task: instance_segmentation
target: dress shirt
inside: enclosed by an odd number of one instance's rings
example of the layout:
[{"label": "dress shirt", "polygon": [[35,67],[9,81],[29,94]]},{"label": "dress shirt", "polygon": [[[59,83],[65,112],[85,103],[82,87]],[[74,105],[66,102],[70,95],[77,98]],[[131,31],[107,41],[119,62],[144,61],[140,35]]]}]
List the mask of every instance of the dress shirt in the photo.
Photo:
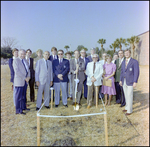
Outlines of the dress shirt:
[{"label": "dress shirt", "polygon": [[127,62],[127,66],[129,62],[131,58],[131,57],[125,60],[129,60]]},{"label": "dress shirt", "polygon": [[53,59],[57,59],[57,56],[55,55],[53,55]]},{"label": "dress shirt", "polygon": [[43,57],[43,59],[45,62],[46,68],[48,66],[47,62]]},{"label": "dress shirt", "polygon": [[28,62],[30,67],[30,58],[29,58],[26,56],[26,60],[28,61],[28,58],[29,60],[29,62]]},{"label": "dress shirt", "polygon": [[75,58],[76,65],[78,62],[79,64],[79,58],[77,59]]},{"label": "dress shirt", "polygon": [[85,62],[85,57],[81,57],[83,56],[80,57],[84,60],[84,64]]},{"label": "dress shirt", "polygon": [[60,59],[59,57],[59,64],[61,60],[61,64],[63,60],[63,59],[64,58]]},{"label": "dress shirt", "polygon": [[25,61],[24,60],[24,59],[19,58],[22,62],[22,59],[25,66],[27,73],[28,71],[28,67]]},{"label": "dress shirt", "polygon": [[[124,56],[122,59],[119,58],[119,61],[120,65],[118,66],[120,66],[122,62],[124,60]],[[120,59],[121,61],[121,62],[120,64]]]}]

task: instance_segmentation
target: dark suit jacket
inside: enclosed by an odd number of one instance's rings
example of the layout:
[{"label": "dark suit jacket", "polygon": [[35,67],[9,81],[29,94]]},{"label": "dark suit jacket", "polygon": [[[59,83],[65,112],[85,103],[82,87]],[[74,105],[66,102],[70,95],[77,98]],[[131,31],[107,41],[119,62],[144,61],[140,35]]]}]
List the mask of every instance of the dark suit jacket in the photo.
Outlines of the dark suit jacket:
[{"label": "dark suit jacket", "polygon": [[30,58],[30,67],[29,65],[30,73],[30,80],[35,80],[35,72],[33,67],[34,59],[32,58]]},{"label": "dark suit jacket", "polygon": [[13,84],[14,80],[14,75],[13,62],[13,58],[10,58],[9,61],[9,65],[11,77],[10,82],[12,82]]},{"label": "dark suit jacket", "polygon": [[[89,62],[92,62],[93,60],[91,56],[91,55],[87,57],[89,60]],[[99,62],[99,58],[98,56],[98,60]]]},{"label": "dark suit jacket", "polygon": [[121,70],[121,66],[123,62],[125,59],[125,57],[120,66],[119,65],[119,57],[116,61],[115,59],[116,69],[116,71],[114,76],[115,80],[115,82],[120,82],[120,78]]},{"label": "dark suit jacket", "polygon": [[[53,61],[54,59],[53,60],[53,55],[50,55],[49,59],[47,60]],[[57,57],[58,60],[58,55],[56,55]]]},{"label": "dark suit jacket", "polygon": [[138,61],[132,58],[131,58],[128,64],[127,63],[127,67],[125,70],[125,59],[122,63],[121,70],[120,81],[122,81],[122,86],[124,82],[124,78],[126,78],[126,83],[128,86],[132,86],[134,82],[137,83],[139,75],[139,65]]},{"label": "dark suit jacket", "polygon": [[[54,76],[53,82],[58,82],[56,83],[61,82],[68,82],[68,74],[70,70],[70,65],[69,60],[63,58],[63,60],[61,64],[59,64],[59,59],[53,60],[53,64],[52,62],[53,66],[53,70]],[[62,74],[63,76],[63,80],[60,80],[57,76],[59,75],[57,74]]]}]

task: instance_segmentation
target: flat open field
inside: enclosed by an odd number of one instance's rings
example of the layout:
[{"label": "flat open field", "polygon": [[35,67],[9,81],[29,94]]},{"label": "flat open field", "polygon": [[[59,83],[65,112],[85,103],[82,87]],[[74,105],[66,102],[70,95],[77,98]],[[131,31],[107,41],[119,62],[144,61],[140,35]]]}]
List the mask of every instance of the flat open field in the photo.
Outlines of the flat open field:
[{"label": "flat open field", "polygon": [[[132,115],[126,116],[122,111],[125,107],[118,107],[121,105],[115,105],[115,98],[112,99],[111,105],[106,107],[107,113],[108,129],[108,133],[109,145],[114,146],[149,146],[149,66],[140,66],[140,75],[139,80],[137,86],[134,91],[133,107],[133,111]],[[10,73],[8,65],[1,65],[1,146],[37,146],[37,119],[36,102],[30,102],[29,93],[29,87],[27,93],[27,98],[30,110],[26,115],[15,115],[15,108],[13,102],[13,92],[11,88],[12,83],[10,83]],[[45,118],[41,117],[40,120],[41,130],[40,128],[41,145],[45,146],[58,145],[64,145],[64,141],[68,145],[68,142],[63,140],[68,139],[78,146],[84,145],[95,146],[104,146],[105,142],[104,115],[97,115],[97,116],[66,118]],[[40,112],[41,115],[73,115],[95,113],[102,112],[105,110],[100,99],[99,104],[97,110],[94,105],[90,110],[87,110],[86,100],[82,97],[81,102],[82,106],[78,112],[74,111],[73,112],[72,101],[68,99],[68,108],[65,108],[62,104],[61,100],[58,108],[53,107],[53,110],[47,109],[43,107]],[[37,91],[35,89],[35,100],[37,96]],[[99,110],[102,109],[102,111]]]}]

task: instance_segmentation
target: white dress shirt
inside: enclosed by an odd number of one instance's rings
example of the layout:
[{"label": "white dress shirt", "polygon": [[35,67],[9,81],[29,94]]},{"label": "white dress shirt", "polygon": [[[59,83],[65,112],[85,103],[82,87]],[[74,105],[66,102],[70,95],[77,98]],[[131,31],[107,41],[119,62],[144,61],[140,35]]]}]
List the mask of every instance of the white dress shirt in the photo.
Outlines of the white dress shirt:
[{"label": "white dress shirt", "polygon": [[53,60],[54,58],[57,59],[57,55],[53,55]]},{"label": "white dress shirt", "polygon": [[63,59],[64,58],[60,59],[59,57],[59,64],[61,60],[62,63]]},{"label": "white dress shirt", "polygon": [[26,60],[28,61],[28,58],[29,60],[29,62],[28,62],[30,67],[30,58],[29,58],[26,56]]}]

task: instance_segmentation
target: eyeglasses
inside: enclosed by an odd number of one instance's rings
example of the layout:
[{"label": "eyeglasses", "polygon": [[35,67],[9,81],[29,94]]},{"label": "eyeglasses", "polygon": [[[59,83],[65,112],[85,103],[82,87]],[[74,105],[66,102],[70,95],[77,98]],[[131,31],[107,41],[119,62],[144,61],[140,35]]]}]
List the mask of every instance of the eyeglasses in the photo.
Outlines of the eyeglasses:
[{"label": "eyeglasses", "polygon": [[63,53],[59,53],[58,55],[63,55]]}]

